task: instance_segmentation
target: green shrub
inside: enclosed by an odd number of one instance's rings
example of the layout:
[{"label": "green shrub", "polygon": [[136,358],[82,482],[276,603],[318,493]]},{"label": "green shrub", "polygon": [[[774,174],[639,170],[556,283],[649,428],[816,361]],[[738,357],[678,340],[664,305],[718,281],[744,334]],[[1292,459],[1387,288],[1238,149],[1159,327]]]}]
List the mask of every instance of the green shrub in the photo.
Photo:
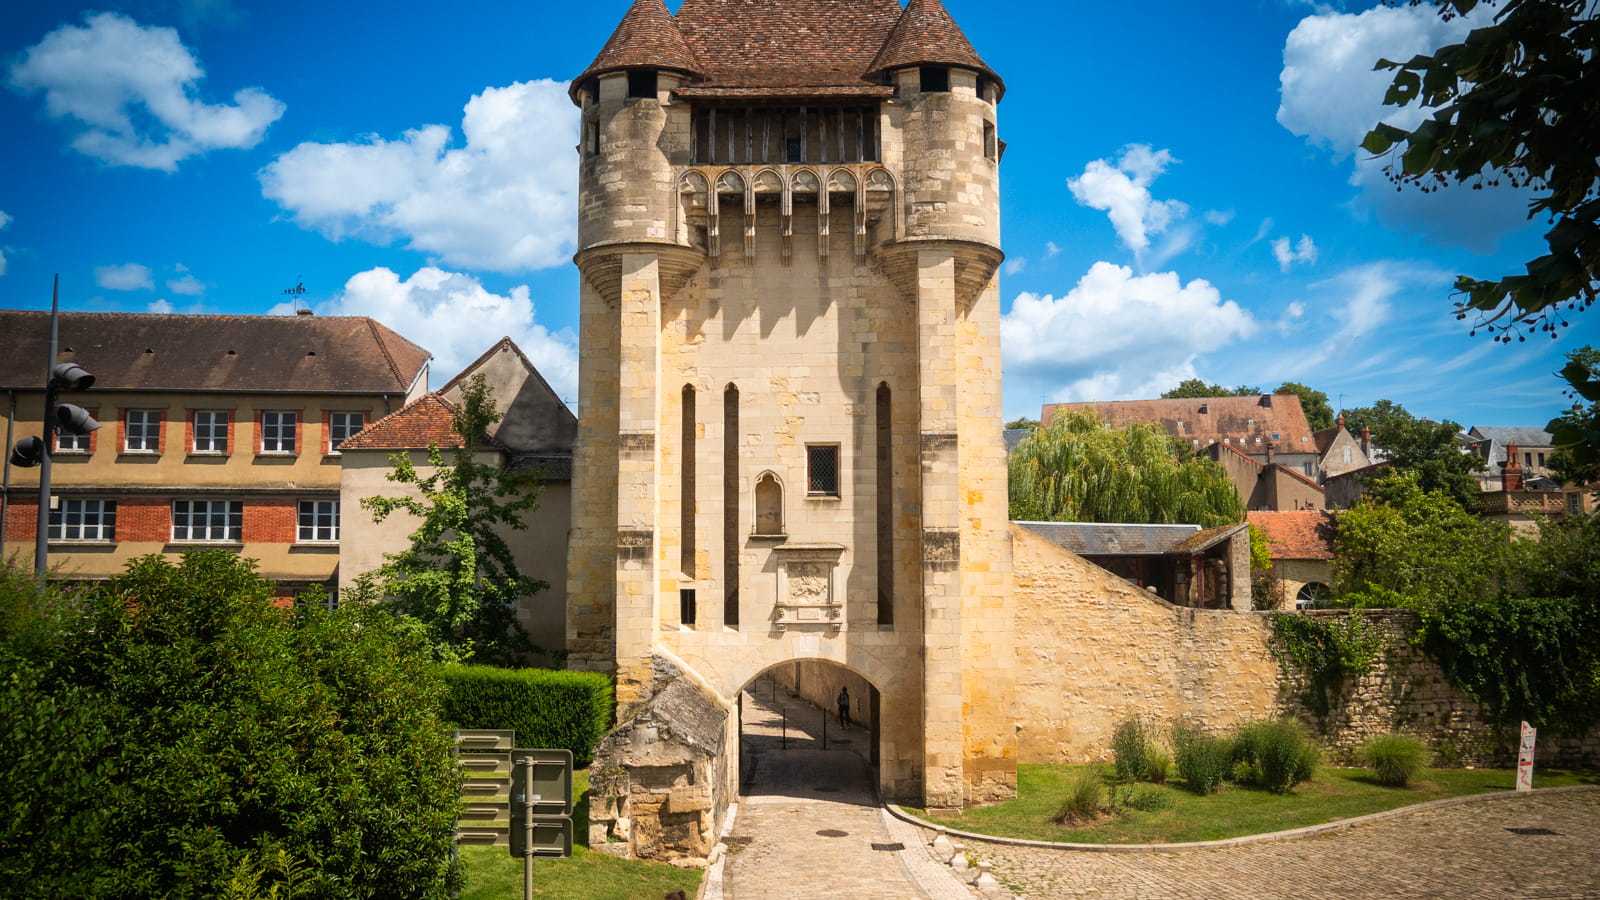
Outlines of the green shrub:
[{"label": "green shrub", "polygon": [[1135,716],[1124,720],[1116,727],[1112,739],[1112,746],[1116,778],[1119,782],[1130,783],[1142,779],[1148,767],[1148,751],[1151,741],[1141,718]]},{"label": "green shrub", "polygon": [[[33,644],[32,664],[48,666],[48,679],[6,681],[32,688],[34,710],[5,726],[63,746],[60,791],[89,796],[96,815],[85,821],[69,804],[65,826],[6,835],[0,897],[121,897],[212,898],[221,892],[311,900],[443,900],[458,879],[451,851],[461,781],[447,729],[437,717],[441,687],[425,647],[403,632],[392,615],[365,607],[280,609],[273,605],[273,585],[256,574],[253,563],[223,549],[190,552],[176,565],[158,556],[142,557],[88,598],[84,617],[59,619],[57,641]],[[59,839],[97,834],[105,839],[71,847],[74,888],[52,890]],[[37,769],[24,784],[48,784],[54,776],[26,753],[8,763]],[[39,883],[11,878],[16,871],[42,874]],[[54,704],[54,722],[40,719],[46,703]],[[12,655],[11,675],[24,668]]]},{"label": "green shrub", "polygon": [[1073,770],[1067,777],[1066,793],[1053,819],[1059,824],[1074,825],[1089,822],[1096,818],[1106,807],[1106,790],[1104,778],[1098,768],[1091,766]]},{"label": "green shrub", "polygon": [[1146,748],[1144,779],[1154,784],[1165,784],[1168,780],[1172,764],[1172,758],[1166,748],[1153,741]]},{"label": "green shrub", "polygon": [[610,725],[613,693],[610,678],[597,673],[459,665],[445,667],[441,673],[446,687],[442,715],[453,727],[515,729],[517,747],[570,750],[577,766],[588,765],[594,749]]},{"label": "green shrub", "polygon": [[1276,793],[1285,793],[1296,785],[1311,778],[1320,756],[1319,750],[1300,724],[1290,720],[1276,719],[1251,722],[1240,730],[1234,742],[1234,759],[1242,769],[1236,770],[1235,780],[1253,784]]},{"label": "green shrub", "polygon": [[1232,744],[1227,738],[1207,734],[1191,726],[1179,725],[1173,729],[1174,760],[1179,776],[1191,790],[1202,795],[1215,793],[1232,772]]},{"label": "green shrub", "polygon": [[1431,754],[1424,742],[1413,736],[1394,733],[1370,736],[1361,745],[1359,757],[1364,765],[1373,770],[1376,780],[1381,784],[1398,787],[1405,787],[1431,762]]},{"label": "green shrub", "polygon": [[1113,808],[1125,807],[1143,812],[1150,812],[1168,809],[1174,805],[1174,797],[1167,791],[1145,785],[1135,785],[1122,786],[1113,793]]}]

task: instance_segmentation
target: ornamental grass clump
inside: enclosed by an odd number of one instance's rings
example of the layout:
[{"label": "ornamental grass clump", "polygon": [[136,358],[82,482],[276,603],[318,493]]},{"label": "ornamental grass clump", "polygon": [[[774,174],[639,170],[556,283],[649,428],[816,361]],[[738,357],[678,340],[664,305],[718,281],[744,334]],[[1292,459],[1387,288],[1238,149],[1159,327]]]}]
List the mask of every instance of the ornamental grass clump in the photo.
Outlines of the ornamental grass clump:
[{"label": "ornamental grass clump", "polygon": [[1236,780],[1257,785],[1275,793],[1285,793],[1298,784],[1310,779],[1320,756],[1319,749],[1298,722],[1282,719],[1253,721],[1241,729],[1234,743],[1234,753]]},{"label": "ornamental grass clump", "polygon": [[1358,755],[1362,764],[1372,770],[1377,781],[1386,786],[1405,787],[1429,765],[1432,754],[1424,742],[1414,736],[1392,733],[1370,736],[1361,746]]},{"label": "ornamental grass clump", "polygon": [[1146,772],[1148,751],[1151,744],[1151,737],[1142,720],[1135,716],[1123,720],[1115,729],[1112,739],[1112,746],[1116,778],[1119,782],[1128,783],[1141,780]]},{"label": "ornamental grass clump", "polygon": [[1072,826],[1090,822],[1099,817],[1106,804],[1104,779],[1097,767],[1086,767],[1073,771],[1067,778],[1065,795],[1054,818],[1057,823]]},{"label": "ornamental grass clump", "polygon": [[1226,738],[1207,734],[1192,726],[1180,725],[1173,728],[1172,739],[1175,751],[1175,763],[1179,776],[1193,792],[1203,795],[1216,793],[1231,773],[1233,762],[1232,742]]}]

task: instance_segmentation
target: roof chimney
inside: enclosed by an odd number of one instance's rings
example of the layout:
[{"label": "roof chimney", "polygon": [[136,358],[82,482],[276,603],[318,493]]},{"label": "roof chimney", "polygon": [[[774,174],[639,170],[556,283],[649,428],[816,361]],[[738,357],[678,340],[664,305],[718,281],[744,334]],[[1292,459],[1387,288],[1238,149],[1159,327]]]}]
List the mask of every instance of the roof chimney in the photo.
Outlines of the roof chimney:
[{"label": "roof chimney", "polygon": [[1518,445],[1510,441],[1507,445],[1507,460],[1503,469],[1502,487],[1503,491],[1520,491],[1524,489],[1524,473],[1519,460]]},{"label": "roof chimney", "polygon": [[1273,404],[1271,395],[1264,394],[1260,396],[1259,405],[1262,407],[1267,408],[1271,408]]},{"label": "roof chimney", "polygon": [[1268,440],[1265,445],[1265,455],[1266,465],[1270,466],[1274,464],[1276,442]]},{"label": "roof chimney", "polygon": [[1369,427],[1364,426],[1361,430],[1361,435],[1360,444],[1362,452],[1370,458],[1370,449],[1371,433]]},{"label": "roof chimney", "polygon": [[1208,414],[1208,403],[1202,403],[1198,409],[1198,413],[1202,415]]}]

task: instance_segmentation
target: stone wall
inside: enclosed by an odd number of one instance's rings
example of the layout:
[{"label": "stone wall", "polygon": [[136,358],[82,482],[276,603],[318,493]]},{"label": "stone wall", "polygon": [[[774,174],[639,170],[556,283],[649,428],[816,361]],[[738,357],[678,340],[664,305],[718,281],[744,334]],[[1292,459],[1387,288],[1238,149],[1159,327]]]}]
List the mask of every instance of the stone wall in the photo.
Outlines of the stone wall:
[{"label": "stone wall", "polygon": [[[1181,723],[1220,733],[1255,719],[1287,715],[1306,721],[1335,759],[1345,758],[1367,736],[1394,730],[1414,734],[1430,742],[1446,764],[1508,765],[1515,736],[1489,723],[1486,710],[1449,683],[1436,663],[1408,640],[1416,620],[1406,611],[1371,611],[1362,615],[1388,635],[1387,650],[1374,670],[1344,683],[1325,722],[1317,720],[1300,699],[1300,686],[1287,685],[1268,644],[1271,613],[1177,608],[1130,585],[1023,529],[1013,528],[1015,599],[1018,643],[1018,749],[1023,764],[1110,760],[1110,737],[1118,722],[1136,714],[1163,729]],[[1600,752],[1600,729],[1578,737],[1540,736],[1538,765],[1591,765]],[[1345,616],[1343,611],[1318,611],[1315,616]]]}]

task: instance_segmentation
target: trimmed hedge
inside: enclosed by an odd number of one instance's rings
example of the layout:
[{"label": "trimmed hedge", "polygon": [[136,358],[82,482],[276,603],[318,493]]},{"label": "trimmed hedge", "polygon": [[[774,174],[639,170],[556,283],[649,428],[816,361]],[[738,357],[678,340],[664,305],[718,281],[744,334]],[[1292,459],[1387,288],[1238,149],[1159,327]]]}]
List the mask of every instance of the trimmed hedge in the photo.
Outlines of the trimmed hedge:
[{"label": "trimmed hedge", "polygon": [[456,728],[493,729],[515,729],[517,746],[525,748],[570,749],[576,765],[585,766],[591,761],[593,750],[605,734],[612,718],[613,686],[608,676],[596,673],[535,669],[510,669],[486,666],[455,665],[442,668],[446,692],[442,717]]}]

